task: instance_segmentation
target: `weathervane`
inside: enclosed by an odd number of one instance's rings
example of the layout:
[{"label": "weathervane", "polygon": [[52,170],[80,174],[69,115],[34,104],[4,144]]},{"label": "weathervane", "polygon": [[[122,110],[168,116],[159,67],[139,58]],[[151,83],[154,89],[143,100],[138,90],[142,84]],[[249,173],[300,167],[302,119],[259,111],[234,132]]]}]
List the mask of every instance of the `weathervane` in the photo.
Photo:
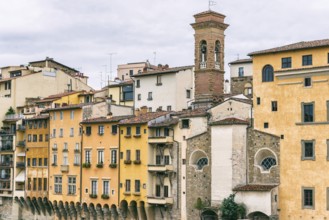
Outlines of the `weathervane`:
[{"label": "weathervane", "polygon": [[211,10],[211,6],[213,6],[217,4],[215,1],[209,0],[209,5],[208,3],[209,10]]}]

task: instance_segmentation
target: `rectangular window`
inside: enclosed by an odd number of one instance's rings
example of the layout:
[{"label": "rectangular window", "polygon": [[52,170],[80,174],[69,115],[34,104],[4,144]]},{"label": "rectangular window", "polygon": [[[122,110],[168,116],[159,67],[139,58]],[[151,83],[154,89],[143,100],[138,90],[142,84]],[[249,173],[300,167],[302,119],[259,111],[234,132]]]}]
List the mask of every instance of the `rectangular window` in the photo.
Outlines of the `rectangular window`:
[{"label": "rectangular window", "polygon": [[109,190],[110,192],[109,187],[109,181],[108,180],[104,180],[103,183],[103,195],[105,195],[109,196]]},{"label": "rectangular window", "polygon": [[315,160],[315,141],[313,140],[308,141],[306,140],[302,140],[302,160]]},{"label": "rectangular window", "polygon": [[161,186],[160,185],[156,185],[156,195],[154,196],[159,197],[161,196]]},{"label": "rectangular window", "polygon": [[282,58],[282,69],[285,68],[291,68],[291,57],[285,57],[287,58]]},{"label": "rectangular window", "polygon": [[39,142],[43,142],[43,135],[41,133],[39,136]]},{"label": "rectangular window", "polygon": [[138,94],[137,96],[137,100],[141,100],[141,94]]},{"label": "rectangular window", "polygon": [[140,126],[136,126],[136,135],[140,135],[141,133],[141,127]]},{"label": "rectangular window", "polygon": [[70,113],[70,119],[73,120],[74,118],[74,111],[73,109]]},{"label": "rectangular window", "polygon": [[141,160],[140,156],[141,154],[140,150],[136,150],[136,161],[140,161]]},{"label": "rectangular window", "polygon": [[277,111],[278,107],[277,101],[272,101],[271,103],[272,107],[272,111]]},{"label": "rectangular window", "polygon": [[68,143],[66,142],[64,142],[64,145],[63,150],[66,151],[68,150]]},{"label": "rectangular window", "polygon": [[49,135],[47,134],[45,134],[45,141],[48,142],[49,140]]},{"label": "rectangular window", "polygon": [[33,191],[36,191],[37,189],[37,178],[33,178]]},{"label": "rectangular window", "polygon": [[311,87],[312,86],[312,82],[311,77],[307,77],[305,78],[304,79],[304,87]]},{"label": "rectangular window", "polygon": [[48,158],[44,158],[44,166],[48,166]]},{"label": "rectangular window", "polygon": [[123,86],[122,89],[122,101],[132,101],[133,99],[133,86],[131,85],[126,85],[128,86]]},{"label": "rectangular window", "polygon": [[38,161],[38,166],[42,166],[42,158],[39,158]]},{"label": "rectangular window", "polygon": [[133,74],[133,70],[129,70],[129,75],[132,76]]},{"label": "rectangular window", "polygon": [[33,125],[34,129],[37,129],[37,122],[35,121]]},{"label": "rectangular window", "polygon": [[38,128],[42,128],[42,121],[38,121]]},{"label": "rectangular window", "polygon": [[140,192],[140,180],[135,180],[135,192],[138,193]]},{"label": "rectangular window", "polygon": [[102,150],[98,150],[98,164],[103,164],[104,162],[104,151]]},{"label": "rectangular window", "polygon": [[112,125],[112,129],[111,133],[113,134],[117,134],[117,125]]},{"label": "rectangular window", "polygon": [[131,160],[131,151],[130,150],[126,150],[126,159],[127,161]]},{"label": "rectangular window", "polygon": [[63,113],[64,112],[60,111],[60,120],[63,120]]},{"label": "rectangular window", "polygon": [[117,162],[117,150],[111,150],[111,164],[116,164]]},{"label": "rectangular window", "polygon": [[79,165],[80,163],[80,154],[74,154],[74,165]]},{"label": "rectangular window", "polygon": [[164,136],[169,136],[169,128],[164,128]]},{"label": "rectangular window", "polygon": [[29,167],[31,165],[30,161],[31,163],[31,159],[29,157],[27,160],[27,166]]},{"label": "rectangular window", "polygon": [[314,103],[302,103],[302,122],[314,122]]},{"label": "rectangular window", "polygon": [[56,138],[56,129],[53,129],[52,137],[55,138]]},{"label": "rectangular window", "polygon": [[53,161],[53,165],[57,165],[57,154],[53,154],[53,158],[52,156]]},{"label": "rectangular window", "polygon": [[63,137],[63,128],[60,128],[59,135],[59,137]]},{"label": "rectangular window", "polygon": [[165,198],[169,197],[169,186],[165,185],[164,186],[164,197],[167,197]]},{"label": "rectangular window", "polygon": [[98,128],[98,133],[99,135],[103,135],[104,133],[104,126],[103,125],[99,125]]},{"label": "rectangular window", "polygon": [[45,126],[43,126],[46,130],[47,126],[47,121],[44,121],[43,125]]},{"label": "rectangular window", "polygon": [[28,142],[31,142],[32,140],[32,135],[30,134],[28,134]]},{"label": "rectangular window", "polygon": [[37,166],[37,160],[38,159],[34,158],[32,160],[32,166]]},{"label": "rectangular window", "polygon": [[69,165],[68,159],[68,155],[66,151],[64,154],[63,152],[63,158],[62,165]]},{"label": "rectangular window", "polygon": [[314,209],[314,199],[315,191],[314,193],[315,189],[312,187],[302,187],[302,208],[305,209]]},{"label": "rectangular window", "polygon": [[85,163],[91,163],[91,151],[90,150],[86,150],[85,153]]},{"label": "rectangular window", "polygon": [[37,135],[33,135],[33,142],[37,142]]},{"label": "rectangular window", "polygon": [[38,178],[38,190],[41,191],[42,189],[42,178]]},{"label": "rectangular window", "polygon": [[126,130],[126,134],[127,136],[131,136],[131,127],[127,127]]},{"label": "rectangular window", "polygon": [[76,193],[76,177],[68,177],[68,194],[71,195],[75,195]]},{"label": "rectangular window", "polygon": [[146,100],[152,100],[153,99],[152,96],[152,92],[148,92],[148,99]]},{"label": "rectangular window", "polygon": [[182,128],[189,128],[189,119],[182,119]]},{"label": "rectangular window", "polygon": [[161,128],[156,128],[155,132],[155,136],[158,137],[162,136],[161,135]]},{"label": "rectangular window", "polygon": [[54,190],[56,194],[61,194],[62,192],[62,177],[60,176],[55,176],[54,183]]},{"label": "rectangular window", "polygon": [[48,180],[47,178],[43,178],[43,189],[44,191],[48,191],[48,182],[47,184]]},{"label": "rectangular window", "polygon": [[91,126],[87,126],[86,129],[86,135],[89,135],[87,136],[91,135],[92,131]]},{"label": "rectangular window", "polygon": [[136,88],[140,88],[140,80],[136,80]]},{"label": "rectangular window", "polygon": [[70,137],[73,137],[74,135],[74,128],[70,128]]},{"label": "rectangular window", "polygon": [[31,178],[28,178],[27,187],[28,191],[31,191]]},{"label": "rectangular window", "polygon": [[264,123],[264,128],[268,128],[269,127],[269,123],[267,122]]},{"label": "rectangular window", "polygon": [[165,165],[169,165],[170,163],[170,156],[169,155],[165,155],[164,159]]},{"label": "rectangular window", "polygon": [[303,55],[302,58],[302,64],[303,66],[312,65],[312,55]]},{"label": "rectangular window", "polygon": [[53,120],[56,120],[56,112],[53,112]]},{"label": "rectangular window", "polygon": [[91,183],[91,194],[93,195],[97,195],[97,180],[92,180]]},{"label": "rectangular window", "polygon": [[162,85],[161,76],[162,75],[157,75],[157,81],[156,85]]},{"label": "rectangular window", "polygon": [[130,180],[126,180],[125,188],[125,192],[130,192]]},{"label": "rectangular window", "polygon": [[260,97],[257,97],[257,105],[260,105],[261,101]]},{"label": "rectangular window", "polygon": [[191,97],[191,90],[186,90],[186,98],[190,99]]},{"label": "rectangular window", "polygon": [[238,71],[238,75],[239,77],[243,77],[244,75],[244,67],[239,67]]},{"label": "rectangular window", "polygon": [[160,165],[161,163],[161,155],[156,155],[156,165]]}]

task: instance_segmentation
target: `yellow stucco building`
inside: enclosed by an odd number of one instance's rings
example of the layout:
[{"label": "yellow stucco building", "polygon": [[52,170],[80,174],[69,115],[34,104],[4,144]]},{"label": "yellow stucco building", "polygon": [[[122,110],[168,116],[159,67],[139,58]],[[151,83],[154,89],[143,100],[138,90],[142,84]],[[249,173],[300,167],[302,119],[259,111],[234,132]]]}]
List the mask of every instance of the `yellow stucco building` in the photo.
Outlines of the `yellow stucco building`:
[{"label": "yellow stucco building", "polygon": [[319,41],[302,42],[266,50],[254,52],[249,54],[253,58],[254,90],[253,102],[254,107],[255,129],[273,134],[281,137],[280,146],[280,159],[277,163],[280,167],[279,206],[280,219],[326,219],[329,215],[329,177],[327,173],[329,166],[329,135],[324,131],[329,130],[329,40],[317,40]]},{"label": "yellow stucco building", "polygon": [[118,206],[118,199],[119,191],[118,187],[119,179],[119,161],[118,157],[119,147],[119,134],[117,125],[119,121],[130,116],[115,116],[113,117],[102,117],[85,120],[81,123],[83,127],[82,148],[82,164],[83,168],[82,177],[82,195],[81,202],[89,205],[90,203],[97,204],[106,205],[110,207],[113,205]]},{"label": "yellow stucco building", "polygon": [[[152,195],[153,189],[152,185],[153,177],[149,171],[148,173],[148,165],[152,159],[153,155],[150,152],[150,147],[148,142],[149,134],[148,122],[165,115],[168,112],[150,112],[146,113],[144,108],[141,113],[139,113],[134,117],[129,119],[123,120],[119,123],[120,135],[120,192],[119,197],[120,207],[123,213],[128,215],[132,215],[131,217],[137,218],[137,216],[142,219],[152,219],[148,202],[148,196]],[[129,206],[129,212],[127,211]]]}]

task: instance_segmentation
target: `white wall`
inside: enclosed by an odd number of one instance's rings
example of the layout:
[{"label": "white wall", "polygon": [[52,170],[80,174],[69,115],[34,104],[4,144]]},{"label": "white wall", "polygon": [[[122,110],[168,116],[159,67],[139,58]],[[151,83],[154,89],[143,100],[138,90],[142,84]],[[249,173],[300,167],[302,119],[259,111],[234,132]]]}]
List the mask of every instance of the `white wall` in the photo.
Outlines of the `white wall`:
[{"label": "white wall", "polygon": [[252,76],[253,74],[252,67],[252,63],[240,63],[236,64],[230,64],[230,76],[233,77],[237,77],[239,76],[238,72],[239,74],[239,67],[243,67],[244,69],[244,76]]},{"label": "white wall", "polygon": [[[179,111],[188,107],[188,102],[194,99],[193,78],[193,73],[192,68],[176,73],[171,73],[161,74],[161,79],[162,85],[156,85],[157,81],[157,75],[152,75],[139,77],[135,77],[135,82],[140,79],[140,87],[136,89],[136,82],[135,85],[135,91],[134,96],[135,104],[135,108],[139,108],[143,106],[151,107],[153,112],[154,111],[161,106],[163,110],[167,110],[167,106],[171,106],[172,111]],[[187,99],[186,96],[186,89],[191,89],[191,98]],[[148,93],[152,91],[152,100],[148,100]],[[141,96],[141,100],[138,100],[138,94],[142,95]]]},{"label": "white wall", "polygon": [[246,205],[247,209],[247,215],[253,212],[259,211],[269,216],[271,215],[271,193],[270,191],[260,192],[255,192],[249,191],[247,192],[238,192],[235,197],[235,201],[238,203],[243,203]]}]

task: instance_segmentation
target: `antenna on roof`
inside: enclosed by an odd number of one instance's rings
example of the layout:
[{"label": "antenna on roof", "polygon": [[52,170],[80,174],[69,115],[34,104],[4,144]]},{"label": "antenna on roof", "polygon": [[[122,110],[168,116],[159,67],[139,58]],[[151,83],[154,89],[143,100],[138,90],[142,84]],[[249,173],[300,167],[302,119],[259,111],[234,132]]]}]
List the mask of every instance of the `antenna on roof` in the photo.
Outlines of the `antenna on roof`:
[{"label": "antenna on roof", "polygon": [[118,53],[115,52],[111,52],[107,54],[110,56],[110,79],[112,79],[112,56]]},{"label": "antenna on roof", "polygon": [[210,0],[209,0],[208,7],[209,10],[211,10],[211,6],[213,6],[217,4],[217,2]]},{"label": "antenna on roof", "polygon": [[154,61],[153,65],[156,65],[156,51],[153,52],[154,56]]}]

